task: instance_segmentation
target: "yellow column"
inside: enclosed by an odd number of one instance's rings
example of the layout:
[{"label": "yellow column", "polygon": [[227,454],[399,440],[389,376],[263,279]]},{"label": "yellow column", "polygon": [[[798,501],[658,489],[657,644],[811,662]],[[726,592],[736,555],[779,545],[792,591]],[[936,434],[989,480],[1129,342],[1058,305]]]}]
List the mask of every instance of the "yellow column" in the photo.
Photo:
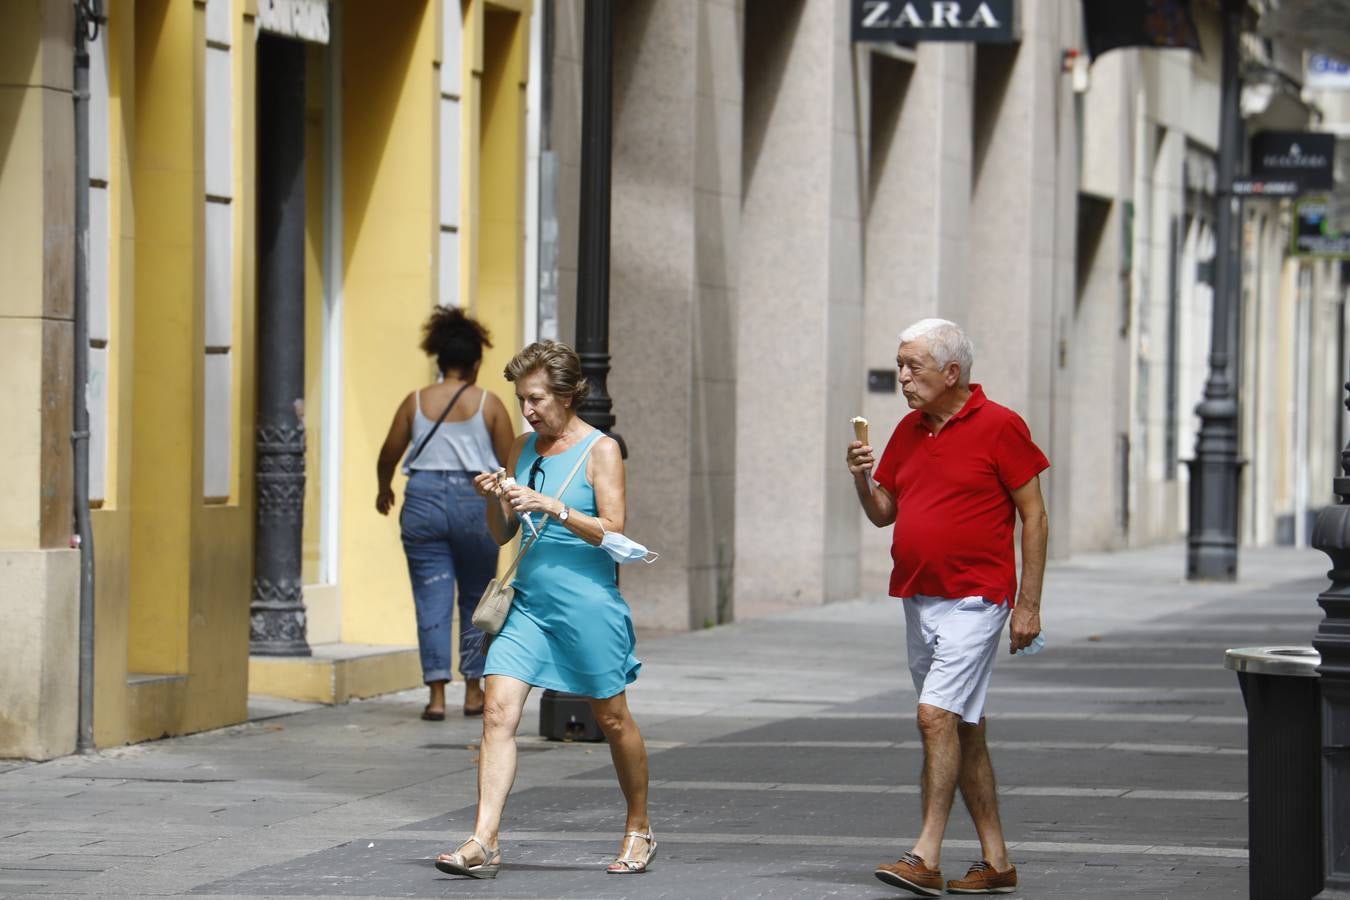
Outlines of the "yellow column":
[{"label": "yellow column", "polygon": [[392,416],[403,396],[430,379],[431,369],[417,347],[420,326],[434,304],[438,190],[434,152],[437,95],[434,62],[437,41],[433,3],[424,1],[395,4],[346,4],[344,10],[342,143],[344,208],[343,355],[343,400],[339,566],[342,607],[342,638],[345,642],[408,645],[416,643],[415,618],[396,517],[382,518],[374,510],[376,458]]},{"label": "yellow column", "polygon": [[135,137],[135,2],[124,2],[110,9],[98,40],[103,40],[108,63],[108,187],[109,209],[108,246],[90,246],[90,254],[106,253],[108,262],[108,303],[111,339],[107,370],[108,446],[105,503],[92,513],[96,549],[94,738],[97,746],[117,745],[129,740],[127,717],[128,623],[130,590],[130,543],[131,439],[132,380],[129,375],[134,344],[134,297],[135,221],[131,190],[132,145]]},{"label": "yellow column", "polygon": [[136,7],[135,144],[133,168],[136,228],[134,291],[137,350],[133,356],[133,430],[131,584],[128,660],[132,672],[183,673],[187,672],[192,512],[201,487],[200,422],[202,319],[201,315],[203,191],[199,63],[201,53],[195,4],[161,0],[139,0]]},{"label": "yellow column", "polygon": [[523,335],[525,126],[525,95],[528,70],[528,4],[487,4],[474,23],[481,27],[481,68],[478,77],[478,120],[467,155],[476,157],[478,174],[476,217],[468,220],[476,258],[476,291],[466,295],[466,304],[491,331],[495,346],[484,356],[481,383],[507,400],[509,409],[513,389],[501,375],[505,363],[520,349]]}]

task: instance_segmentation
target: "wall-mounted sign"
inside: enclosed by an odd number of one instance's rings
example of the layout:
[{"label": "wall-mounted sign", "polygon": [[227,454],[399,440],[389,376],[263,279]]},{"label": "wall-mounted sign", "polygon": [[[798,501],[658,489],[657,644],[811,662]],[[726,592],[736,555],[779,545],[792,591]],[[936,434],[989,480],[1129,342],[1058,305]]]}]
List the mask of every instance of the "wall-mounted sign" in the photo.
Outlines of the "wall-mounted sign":
[{"label": "wall-mounted sign", "polygon": [[328,0],[258,0],[257,29],[295,39],[322,44],[329,43],[329,21]]},{"label": "wall-mounted sign", "polygon": [[1307,61],[1304,86],[1308,88],[1338,90],[1350,90],[1350,66],[1332,57],[1321,54],[1309,54]]},{"label": "wall-mounted sign", "polygon": [[1251,166],[1250,177],[1255,180],[1296,182],[1304,193],[1331,190],[1334,185],[1333,161],[1335,153],[1335,136],[1331,133],[1264,131],[1253,136],[1251,140]]},{"label": "wall-mounted sign", "polygon": [[1329,258],[1350,259],[1350,234],[1339,232],[1332,228],[1326,198],[1303,200],[1295,204],[1295,223],[1293,228],[1291,254]]},{"label": "wall-mounted sign", "polygon": [[1021,36],[1017,0],[902,0],[852,0],[852,38],[853,42],[908,43],[934,41],[987,43],[1016,43]]}]

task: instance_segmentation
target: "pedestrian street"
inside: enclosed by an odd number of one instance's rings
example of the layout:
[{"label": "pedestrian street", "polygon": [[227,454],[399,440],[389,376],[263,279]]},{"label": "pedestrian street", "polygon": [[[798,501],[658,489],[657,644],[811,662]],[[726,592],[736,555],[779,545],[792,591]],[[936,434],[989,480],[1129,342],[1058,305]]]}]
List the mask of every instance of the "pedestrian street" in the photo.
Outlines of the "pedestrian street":
[{"label": "pedestrian street", "polygon": [[[643,674],[629,694],[651,752],[651,810],[659,852],[646,875],[610,879],[602,870],[619,848],[622,803],[604,744],[550,743],[537,737],[537,698],[532,698],[521,730],[519,775],[502,824],[502,874],[492,882],[455,879],[437,872],[430,860],[469,834],[475,801],[476,720],[420,721],[421,690],[333,707],[303,707],[254,697],[256,720],[238,727],[37,764],[0,763],[0,896],[427,897],[574,898],[877,898],[909,896],[874,879],[872,869],[909,848],[920,820],[917,780],[921,750],[912,719],[914,698],[905,667],[902,615],[893,600],[873,597],[683,635],[639,637]],[[1289,548],[1246,551],[1236,585],[1183,584],[1178,576],[1183,547],[1175,546],[1074,559],[1049,565],[1043,609],[1047,649],[1033,658],[1000,657],[990,693],[989,734],[1012,859],[1020,871],[1019,897],[1246,897],[1245,715],[1235,676],[1221,665],[1225,647],[1307,642],[1318,622],[1325,556]],[[959,876],[980,853],[958,798],[942,856],[944,875]]]}]

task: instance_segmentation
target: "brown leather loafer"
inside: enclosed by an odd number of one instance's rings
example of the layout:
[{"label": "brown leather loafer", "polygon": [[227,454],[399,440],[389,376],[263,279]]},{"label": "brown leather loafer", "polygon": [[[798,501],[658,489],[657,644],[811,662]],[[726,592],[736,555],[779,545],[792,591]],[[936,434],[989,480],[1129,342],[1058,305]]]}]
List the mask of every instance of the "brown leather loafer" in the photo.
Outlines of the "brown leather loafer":
[{"label": "brown leather loafer", "polygon": [[1017,874],[1014,866],[1010,866],[1006,871],[998,872],[986,861],[981,860],[972,865],[964,878],[947,881],[946,887],[949,892],[959,894],[980,894],[1013,893],[1017,887]]},{"label": "brown leather loafer", "polygon": [[923,896],[940,896],[943,890],[943,882],[940,870],[929,868],[922,858],[911,852],[906,852],[897,862],[882,864],[875,871],[876,877],[886,884],[907,890]]}]

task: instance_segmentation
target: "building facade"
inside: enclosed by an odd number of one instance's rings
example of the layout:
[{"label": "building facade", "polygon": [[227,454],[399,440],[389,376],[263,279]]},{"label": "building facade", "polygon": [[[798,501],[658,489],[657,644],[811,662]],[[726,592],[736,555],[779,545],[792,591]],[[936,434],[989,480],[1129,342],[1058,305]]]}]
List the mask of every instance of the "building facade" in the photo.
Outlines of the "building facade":
[{"label": "building facade", "polygon": [[[90,184],[74,185],[71,5],[63,0],[14,0],[0,32],[0,309],[0,448],[11,463],[0,475],[0,609],[16,627],[0,631],[0,755],[47,757],[73,749],[78,695],[78,550],[71,548],[70,406],[75,189],[90,196],[90,413],[96,573],[94,742],[106,746],[242,722],[250,691],[331,701],[417,684],[414,617],[396,520],[373,512],[375,458],[398,400],[435,373],[416,349],[419,325],[434,304],[463,304],[494,332],[481,379],[514,407],[500,369],[516,348],[537,336],[575,338],[584,4],[554,0],[289,0],[108,0],[106,22],[91,45]],[[1086,65],[1078,0],[1015,3],[1010,41],[853,42],[849,4],[832,0],[627,0],[615,4],[609,386],[628,457],[629,535],[663,554],[658,565],[624,568],[621,585],[640,628],[682,630],[883,591],[890,536],[863,520],[842,461],[853,415],[866,415],[879,445],[906,411],[895,382],[896,333],[913,320],[938,315],[964,323],[977,344],[974,380],[1023,416],[1054,465],[1044,477],[1055,556],[1179,539],[1186,533],[1189,459],[1208,366],[1218,200],[1219,17],[1212,3],[1194,3],[1202,51],[1117,49]],[[1330,477],[1344,439],[1345,267],[1290,255],[1291,202],[1263,198],[1242,207],[1242,293],[1235,326],[1243,456],[1242,542],[1305,541],[1307,513],[1330,501]],[[249,657],[259,491],[260,268],[275,250],[266,223],[280,201],[259,183],[259,153],[277,139],[267,61],[279,41],[300,58],[302,81],[303,242],[289,264],[303,269],[303,432],[302,577],[308,657]],[[1284,88],[1244,98],[1247,130],[1347,127],[1345,93],[1299,91],[1303,59],[1275,41],[1251,40],[1245,58]]]},{"label": "building facade", "polygon": [[[852,43],[848,3],[634,0],[616,7],[611,385],[619,426],[630,447],[630,516],[643,539],[666,552],[661,564],[624,576],[640,624],[693,629],[773,607],[817,604],[884,590],[890,538],[862,518],[841,461],[852,415],[865,414],[879,443],[906,411],[892,379],[896,334],[917,318],[940,315],[964,323],[977,345],[975,380],[1023,415],[1053,464],[1045,477],[1053,556],[1177,540],[1187,533],[1189,478],[1210,354],[1214,273],[1221,45],[1218,4],[1193,3],[1201,51],[1120,49],[1086,63],[1080,2],[1020,3],[1016,42],[918,41],[909,45]],[[1309,513],[1332,501],[1330,478],[1343,442],[1345,269],[1337,262],[1291,256],[1289,200],[1247,200],[1241,217],[1241,295],[1235,317],[1242,453],[1241,542],[1306,541]],[[1301,91],[1303,56],[1289,46],[1252,35],[1243,43],[1245,131],[1335,129],[1334,101]],[[549,141],[559,155],[561,329],[569,337],[571,200],[577,192],[581,9],[557,3],[556,52],[544,68],[554,83]]]},{"label": "building facade", "polygon": [[[420,325],[435,304],[465,304],[496,338],[482,380],[502,394],[501,366],[527,336],[525,289],[527,94],[532,15],[529,0],[418,1],[382,4],[221,0],[112,0],[91,49],[89,170],[91,491],[96,565],[94,741],[105,746],[243,722],[250,690],[330,700],[417,685],[416,627],[396,519],[375,514],[375,459],[394,410],[408,391],[433,379],[433,366],[417,349]],[[73,228],[72,4],[59,0],[23,0],[5,5],[3,100],[7,150],[0,173],[6,295],[0,321],[7,418],[21,425],[2,439],[11,464],[0,477],[0,605],[23,619],[0,640],[0,755],[47,757],[73,750],[78,678],[78,552],[71,549],[70,409]],[[303,269],[304,341],[304,391],[295,408],[304,426],[303,591],[310,659],[250,658],[250,619],[261,606],[253,580],[258,502],[256,404],[259,391],[259,258],[277,250],[258,222],[281,201],[258,183],[259,152],[286,133],[263,100],[303,84],[303,123],[297,123],[304,178],[303,247],[285,264]],[[283,84],[265,81],[274,41],[299,54],[302,72]],[[295,496],[265,502],[299,505]]]}]

